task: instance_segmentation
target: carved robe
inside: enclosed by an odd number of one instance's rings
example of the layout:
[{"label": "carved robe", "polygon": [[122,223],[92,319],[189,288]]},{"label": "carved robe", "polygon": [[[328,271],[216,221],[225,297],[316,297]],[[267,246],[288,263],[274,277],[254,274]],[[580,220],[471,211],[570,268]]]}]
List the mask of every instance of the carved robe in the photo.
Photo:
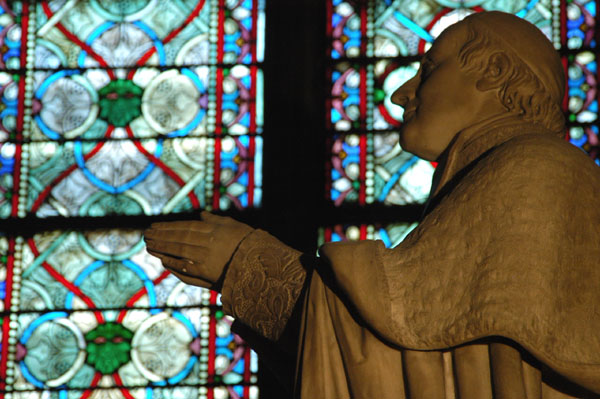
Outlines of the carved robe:
[{"label": "carved robe", "polygon": [[[301,398],[345,399],[350,398],[460,398],[464,399],[593,397],[600,392],[600,170],[583,152],[536,126],[505,120],[457,135],[436,173],[427,211],[419,226],[395,249],[385,249],[380,241],[325,244],[319,251],[323,264],[312,273],[302,313],[303,321],[299,347],[298,386]],[[299,261],[300,254],[259,230],[246,237],[233,257],[222,288],[225,310],[267,338],[276,339],[284,328],[307,275]]]}]

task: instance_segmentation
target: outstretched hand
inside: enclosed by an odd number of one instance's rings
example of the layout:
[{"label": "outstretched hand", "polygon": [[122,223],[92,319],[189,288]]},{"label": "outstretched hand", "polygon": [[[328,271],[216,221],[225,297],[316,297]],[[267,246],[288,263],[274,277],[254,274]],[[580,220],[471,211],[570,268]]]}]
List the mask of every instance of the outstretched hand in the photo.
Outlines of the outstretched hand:
[{"label": "outstretched hand", "polygon": [[185,221],[154,223],[144,234],[147,249],[150,254],[161,259],[163,266],[186,283],[212,289],[218,289],[227,265],[238,245],[253,229],[247,225],[228,217],[217,216],[205,211],[201,213],[202,221]]}]

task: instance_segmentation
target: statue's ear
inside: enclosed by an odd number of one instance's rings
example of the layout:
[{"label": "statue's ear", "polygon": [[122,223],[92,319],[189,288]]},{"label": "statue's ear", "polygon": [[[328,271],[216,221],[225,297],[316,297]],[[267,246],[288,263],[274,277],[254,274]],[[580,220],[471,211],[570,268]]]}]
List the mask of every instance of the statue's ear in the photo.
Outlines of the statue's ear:
[{"label": "statue's ear", "polygon": [[487,66],[486,67],[481,78],[476,81],[476,89],[483,91],[500,88],[505,81],[506,74],[509,72],[510,61],[504,52],[496,52],[489,57]]}]

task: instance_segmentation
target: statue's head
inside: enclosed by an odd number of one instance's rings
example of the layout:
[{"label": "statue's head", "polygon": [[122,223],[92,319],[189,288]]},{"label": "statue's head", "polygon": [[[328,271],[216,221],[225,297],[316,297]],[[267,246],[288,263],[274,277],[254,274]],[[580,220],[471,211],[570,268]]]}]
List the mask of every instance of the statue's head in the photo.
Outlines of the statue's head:
[{"label": "statue's head", "polygon": [[428,160],[436,160],[460,131],[488,120],[513,116],[527,122],[541,125],[556,135],[564,135],[564,119],[561,108],[565,85],[563,68],[559,57],[552,45],[537,27],[513,15],[499,12],[485,12],[471,15],[443,32],[423,58],[417,75],[394,92],[391,101],[405,108],[404,121],[400,134],[402,148]]}]

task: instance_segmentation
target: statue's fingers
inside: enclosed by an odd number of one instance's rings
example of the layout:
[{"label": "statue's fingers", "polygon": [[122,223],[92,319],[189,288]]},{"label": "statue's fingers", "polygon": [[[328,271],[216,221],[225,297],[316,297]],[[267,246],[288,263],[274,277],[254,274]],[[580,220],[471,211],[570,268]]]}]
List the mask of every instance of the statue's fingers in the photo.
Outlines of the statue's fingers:
[{"label": "statue's fingers", "polygon": [[146,230],[144,233],[145,238],[157,241],[176,242],[182,242],[190,244],[201,243],[201,241],[204,237],[203,234],[213,233],[215,225],[202,230],[192,230],[170,229],[169,228],[163,229],[157,229],[151,228]]},{"label": "statue's fingers", "polygon": [[144,237],[145,247],[146,245],[146,250],[150,253],[160,253],[157,249],[157,248],[160,244],[161,240],[155,240],[151,238],[147,237]]},{"label": "statue's fingers", "polygon": [[159,252],[157,252],[147,247],[146,249],[149,254],[159,259],[160,259],[162,265],[166,268],[170,267],[170,264],[175,264],[175,263],[177,259],[171,257]]},{"label": "statue's fingers", "polygon": [[150,239],[145,240],[148,251],[159,253],[177,258],[181,258],[196,261],[201,261],[208,256],[209,252],[208,248],[200,245],[177,242],[162,241]]},{"label": "statue's fingers", "polygon": [[152,255],[160,259],[163,266],[171,272],[175,271],[177,273],[191,277],[203,279],[202,276],[198,275],[198,264],[190,260],[173,257],[159,252],[147,251]]},{"label": "statue's fingers", "polygon": [[159,229],[149,228],[144,233],[144,240],[165,241],[170,241],[179,242],[184,240],[189,241],[191,235],[189,231],[183,230],[163,229]]},{"label": "statue's fingers", "polygon": [[201,214],[201,219],[209,223],[212,223],[220,225],[224,224],[233,219],[229,217],[225,216],[219,216],[207,211],[202,211]]}]

